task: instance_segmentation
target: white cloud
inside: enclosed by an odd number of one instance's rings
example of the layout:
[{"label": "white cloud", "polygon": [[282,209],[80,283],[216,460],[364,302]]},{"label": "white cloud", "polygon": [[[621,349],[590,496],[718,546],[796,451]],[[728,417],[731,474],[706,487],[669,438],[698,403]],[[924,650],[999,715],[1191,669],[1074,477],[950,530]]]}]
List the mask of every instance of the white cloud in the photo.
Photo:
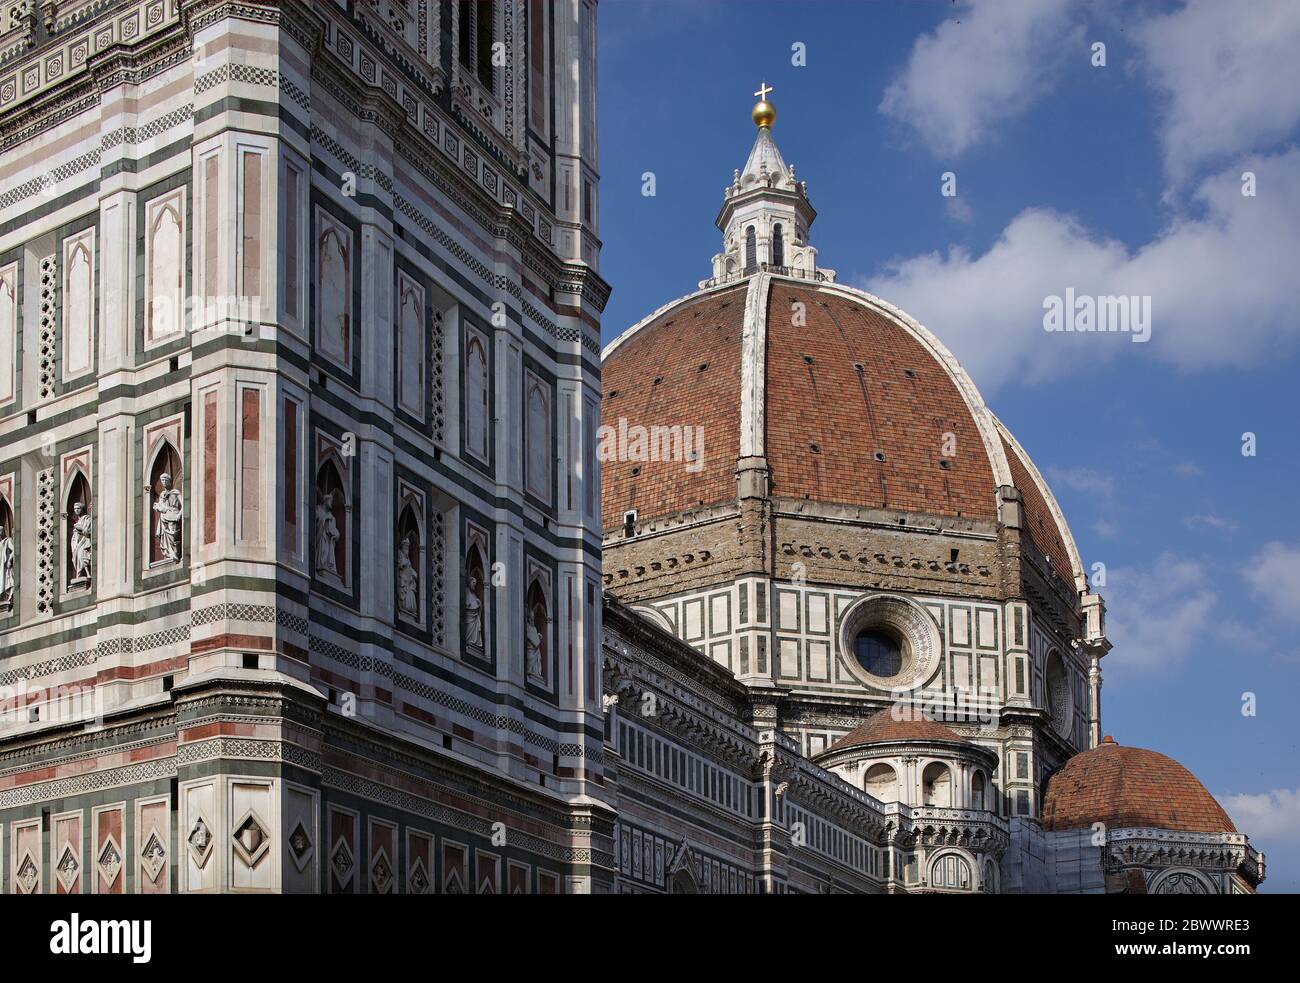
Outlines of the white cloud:
[{"label": "white cloud", "polygon": [[949,218],[962,224],[968,224],[973,221],[974,213],[970,205],[963,199],[954,196],[945,198],[944,202],[945,212]]},{"label": "white cloud", "polygon": [[1049,89],[1067,51],[1076,46],[1080,58],[1088,57],[1081,28],[1069,26],[1073,0],[964,0],[950,19],[916,40],[906,66],[887,88],[879,107],[881,113],[912,126],[936,155],[958,155],[982,138],[996,123],[1024,112]]},{"label": "white cloud", "polygon": [[1105,593],[1107,609],[1107,634],[1115,649],[1106,661],[1107,670],[1150,672],[1176,667],[1201,646],[1211,631],[1211,616],[1218,599],[1207,574],[1199,563],[1167,553],[1160,556],[1150,570],[1115,568],[1109,571]]},{"label": "white cloud", "polygon": [[[1253,159],[1203,181],[1192,200],[1197,213],[1181,213],[1152,241],[1133,252],[1120,242],[1097,235],[1069,215],[1034,207],[1019,213],[985,252],[975,256],[961,246],[892,261],[882,274],[864,281],[865,288],[916,316],[947,343],[981,386],[991,390],[1008,381],[1039,382],[1085,368],[1092,370],[1103,358],[1153,356],[1186,370],[1228,366],[1248,367],[1282,354],[1300,338],[1300,277],[1295,276],[1295,256],[1300,255],[1300,149]],[[1043,329],[1044,298],[1063,295],[1072,286],[1077,294],[1151,296],[1151,341],[1137,345],[1127,333],[1048,333]],[[1259,197],[1241,196],[1240,172],[1247,165],[1258,175]]]},{"label": "white cloud", "polygon": [[1236,794],[1219,796],[1219,800],[1237,827],[1250,837],[1258,849],[1257,839],[1270,838],[1294,842],[1300,835],[1300,789],[1277,789],[1259,794]]},{"label": "white cloud", "polygon": [[1093,523],[1092,528],[1097,535],[1103,538],[1113,538],[1118,534],[1119,530],[1118,526],[1114,523],[1105,519],[1098,519]]},{"label": "white cloud", "polygon": [[1258,597],[1268,604],[1273,612],[1284,619],[1300,621],[1300,546],[1291,546],[1275,541],[1266,544],[1251,558],[1243,572],[1243,576]]},{"label": "white cloud", "polygon": [[1079,467],[1063,469],[1053,466],[1048,466],[1048,475],[1053,486],[1062,486],[1085,495],[1091,495],[1106,500],[1113,498],[1115,490],[1115,481],[1113,477],[1085,467]]},{"label": "white cloud", "polygon": [[1146,19],[1129,34],[1141,51],[1144,70],[1163,99],[1160,130],[1168,175],[1180,184],[1201,164],[1220,162],[1235,154],[1263,149],[1289,136],[1300,117],[1300,5],[1293,0],[1252,0],[1242,5],[1220,0],[1191,0],[1182,8]]},{"label": "white cloud", "polygon": [[1237,531],[1238,525],[1235,521],[1212,513],[1206,513],[1187,516],[1184,521],[1189,528],[1205,528],[1225,533],[1233,533]]}]

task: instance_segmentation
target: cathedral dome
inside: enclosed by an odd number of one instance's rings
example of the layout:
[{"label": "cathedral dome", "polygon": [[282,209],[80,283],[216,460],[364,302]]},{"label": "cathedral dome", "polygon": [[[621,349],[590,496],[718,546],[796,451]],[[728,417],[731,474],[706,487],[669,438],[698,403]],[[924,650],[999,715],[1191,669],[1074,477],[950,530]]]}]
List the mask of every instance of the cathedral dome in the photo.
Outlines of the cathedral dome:
[{"label": "cathedral dome", "polygon": [[772,136],[771,85],[761,85],[754,117],[758,129],[744,168],[735,170],[715,221],[724,247],[712,260],[713,275],[695,292],[666,305],[621,334],[603,350],[601,430],[618,440],[615,454],[602,437],[602,523],[606,534],[655,521],[678,522],[698,511],[764,499],[850,519],[892,526],[986,532],[999,523],[1020,527],[1047,580],[1060,579],[1066,597],[1088,590],[1079,557],[1058,505],[1026,453],[989,409],[958,361],[934,334],[885,300],[836,283],[835,271],[821,267],[808,235],[817,213]]},{"label": "cathedral dome", "polygon": [[1109,736],[1097,747],[1074,756],[1049,780],[1042,815],[1045,830],[1085,829],[1100,821],[1110,828],[1152,828],[1182,832],[1235,833],[1235,825],[1217,801],[1183,765],[1155,751],[1118,745]]},{"label": "cathedral dome", "polygon": [[896,719],[891,710],[882,710],[865,721],[834,744],[829,750],[836,751],[867,745],[908,741],[930,742],[966,742],[963,738],[944,724],[924,716],[908,716],[902,719]]},{"label": "cathedral dome", "polygon": [[602,425],[612,428],[694,427],[698,459],[684,463],[666,454],[621,454],[602,463],[603,526],[613,531],[633,509],[642,520],[736,500],[737,475],[745,460],[765,459],[768,497],[965,520],[998,520],[998,487],[1014,485],[1022,497],[1023,525],[1032,544],[1067,585],[1084,587],[1077,551],[1052,494],[1022,448],[989,409],[957,360],[929,330],[878,297],[815,277],[760,272],[732,283],[725,279],[667,305],[612,341],[604,351]]}]

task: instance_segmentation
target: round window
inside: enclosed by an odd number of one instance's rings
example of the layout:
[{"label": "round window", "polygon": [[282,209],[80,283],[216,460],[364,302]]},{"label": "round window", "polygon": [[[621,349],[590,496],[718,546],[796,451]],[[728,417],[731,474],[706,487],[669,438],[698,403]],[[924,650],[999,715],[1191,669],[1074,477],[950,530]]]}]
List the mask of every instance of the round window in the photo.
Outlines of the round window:
[{"label": "round window", "polygon": [[923,608],[904,598],[892,595],[876,594],[859,598],[845,610],[840,621],[838,642],[844,665],[866,686],[893,692],[902,692],[922,686],[937,672],[942,645],[937,623]]},{"label": "round window", "polygon": [[891,678],[898,675],[902,668],[903,660],[902,648],[898,640],[887,632],[874,628],[861,630],[857,635],[854,644],[856,657],[860,665],[870,674],[879,678]]}]

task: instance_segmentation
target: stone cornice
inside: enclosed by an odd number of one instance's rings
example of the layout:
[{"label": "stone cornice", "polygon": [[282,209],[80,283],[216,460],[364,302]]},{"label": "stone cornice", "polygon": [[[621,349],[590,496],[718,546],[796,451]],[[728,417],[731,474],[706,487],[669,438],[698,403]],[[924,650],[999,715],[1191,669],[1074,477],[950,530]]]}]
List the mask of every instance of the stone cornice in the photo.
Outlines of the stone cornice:
[{"label": "stone cornice", "polygon": [[1203,870],[1236,871],[1256,885],[1264,879],[1263,857],[1250,845],[1247,835],[1242,833],[1200,833],[1148,828],[1107,829],[1105,861],[1108,869],[1136,866],[1165,868],[1186,867]]}]

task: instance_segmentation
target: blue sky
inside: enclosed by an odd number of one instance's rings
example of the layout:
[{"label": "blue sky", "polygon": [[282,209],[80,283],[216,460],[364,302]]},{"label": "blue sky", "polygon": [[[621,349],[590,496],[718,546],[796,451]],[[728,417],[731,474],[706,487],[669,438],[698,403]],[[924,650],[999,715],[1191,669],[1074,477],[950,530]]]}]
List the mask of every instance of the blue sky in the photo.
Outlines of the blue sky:
[{"label": "blue sky", "polygon": [[[752,94],[765,77],[779,113],[773,134],[820,213],[810,235],[824,267],[905,309],[948,343],[1054,487],[1087,565],[1104,562],[1112,653],[1104,660],[1103,723],[1119,742],[1160,750],[1189,766],[1268,855],[1267,891],[1300,891],[1300,717],[1300,523],[1296,523],[1300,354],[1300,4],[1286,1],[1129,3],[1076,0],[988,3],[745,3],[605,0],[599,9],[602,272],[615,289],[604,316],[606,340],[706,277],[721,237],[712,224],[733,169],[742,166],[753,139]],[[1042,329],[1042,300],[1071,286],[1081,293],[1151,296],[1151,340],[1139,345],[1125,335],[1049,334]],[[956,174],[957,198],[939,194],[945,171]],[[1242,434],[1256,434],[1257,455],[1242,456]],[[794,42],[806,45],[806,67],[791,65]],[[1106,67],[1090,64],[1097,41],[1106,44]],[[645,171],[655,174],[656,196],[640,194]],[[1256,716],[1242,715],[1244,693],[1256,694]],[[1241,194],[1245,171],[1255,174],[1255,196]]]}]

